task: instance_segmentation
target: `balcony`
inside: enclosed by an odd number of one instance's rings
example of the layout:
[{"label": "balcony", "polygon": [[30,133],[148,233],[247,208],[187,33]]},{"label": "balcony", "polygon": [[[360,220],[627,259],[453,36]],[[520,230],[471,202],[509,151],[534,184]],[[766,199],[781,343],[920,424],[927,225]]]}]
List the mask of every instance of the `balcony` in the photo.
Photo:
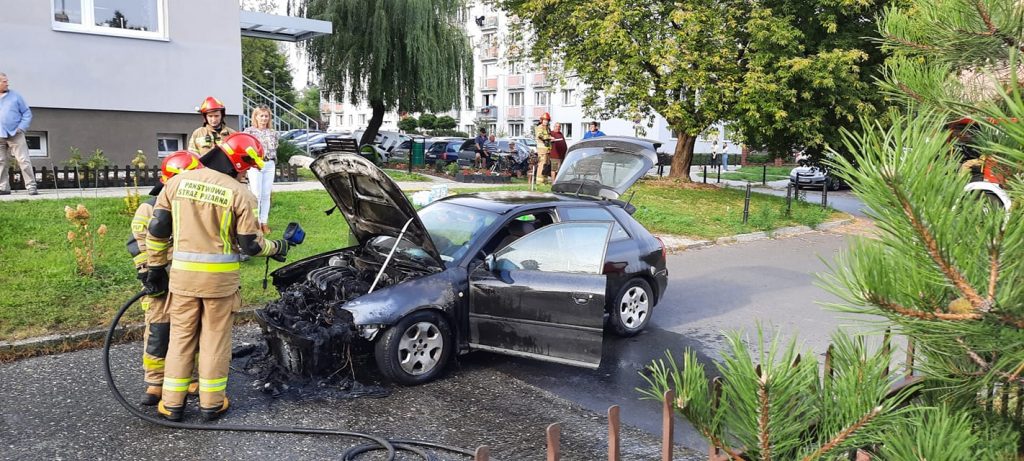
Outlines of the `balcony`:
[{"label": "balcony", "polygon": [[532,106],[532,118],[538,119],[545,113],[550,111],[550,106],[544,105]]},{"label": "balcony", "polygon": [[482,49],[481,56],[481,61],[488,61],[497,60],[499,54],[497,46],[489,46],[491,47],[486,47]]},{"label": "balcony", "polygon": [[524,111],[522,106],[512,106],[507,108],[507,117],[509,120],[516,119],[522,119]]},{"label": "balcony", "polygon": [[484,106],[477,110],[477,114],[476,115],[478,119],[489,120],[497,120],[498,111],[496,106]]},{"label": "balcony", "polygon": [[512,75],[507,77],[507,88],[511,89],[524,88],[524,80],[525,80],[523,75]]},{"label": "balcony", "polygon": [[532,87],[545,87],[550,85],[548,78],[546,73],[541,72],[539,73],[532,73]]},{"label": "balcony", "polygon": [[481,84],[481,91],[488,92],[493,92],[497,91],[498,83],[498,77],[491,77],[482,79]]},{"label": "balcony", "polygon": [[493,15],[484,17],[483,16],[482,21],[479,17],[476,22],[482,31],[487,31],[497,29],[498,25],[498,17]]},{"label": "balcony", "polygon": [[320,113],[340,113],[344,111],[343,108],[344,107],[342,103],[338,103],[322,102],[320,105]]}]

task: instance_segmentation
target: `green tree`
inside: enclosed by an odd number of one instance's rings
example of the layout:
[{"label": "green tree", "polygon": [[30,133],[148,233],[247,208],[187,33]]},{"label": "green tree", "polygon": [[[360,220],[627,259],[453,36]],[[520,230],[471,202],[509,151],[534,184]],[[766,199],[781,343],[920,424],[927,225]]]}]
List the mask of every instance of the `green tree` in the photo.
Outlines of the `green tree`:
[{"label": "green tree", "polygon": [[293,0],[307,17],[330,21],[333,25],[333,34],[313,39],[305,44],[313,66],[321,76],[321,85],[331,95],[346,95],[352,104],[367,101],[373,112],[360,144],[369,143],[375,138],[386,111],[395,110],[403,112],[444,111],[459,107],[462,91],[472,91],[472,53],[468,39],[458,19],[458,10],[464,6],[463,0],[371,0],[358,2],[342,0]]},{"label": "green tree", "polygon": [[633,120],[657,113],[664,117],[678,137],[670,175],[688,182],[695,138],[714,123],[727,118],[735,103],[742,81],[737,32],[750,7],[748,2],[737,0],[704,1],[614,0],[590,1],[568,0],[499,0],[500,6],[522,20],[522,28],[514,29],[510,41],[514,44],[525,42],[522,54],[545,69],[554,61],[565,73],[574,75],[585,85],[584,105],[601,118],[620,117]]},{"label": "green tree", "polygon": [[870,118],[885,105],[881,91],[873,82],[882,75],[883,52],[878,42],[879,35],[875,19],[893,0],[838,1],[828,0],[766,0],[758,2],[744,20],[737,37],[742,48],[741,61],[743,67],[742,84],[730,126],[738,130],[739,139],[752,148],[765,150],[783,156],[799,149],[817,159],[830,147],[836,148],[842,145],[840,131],[845,128],[859,132],[861,117]]},{"label": "green tree", "polygon": [[[292,71],[288,65],[286,55],[279,49],[277,41],[247,37],[242,37],[242,67],[243,75],[271,92],[275,92],[276,96],[289,104],[295,105],[296,95],[292,83]],[[263,73],[269,70],[270,74]]]},{"label": "green tree", "polygon": [[398,121],[397,125],[400,130],[407,133],[415,133],[415,131],[418,126],[418,120],[414,117],[408,116]]},{"label": "green tree", "polygon": [[418,123],[418,127],[422,129],[427,131],[432,130],[436,128],[437,118],[434,114],[429,113],[425,113],[420,116]]},{"label": "green tree", "polygon": [[456,128],[457,124],[456,120],[452,116],[444,115],[437,118],[434,125],[435,129],[444,130],[451,130]]},{"label": "green tree", "polygon": [[319,86],[311,85],[302,90],[300,97],[295,104],[295,108],[318,123],[318,127],[323,125],[322,120],[320,107],[321,101],[321,96]]}]

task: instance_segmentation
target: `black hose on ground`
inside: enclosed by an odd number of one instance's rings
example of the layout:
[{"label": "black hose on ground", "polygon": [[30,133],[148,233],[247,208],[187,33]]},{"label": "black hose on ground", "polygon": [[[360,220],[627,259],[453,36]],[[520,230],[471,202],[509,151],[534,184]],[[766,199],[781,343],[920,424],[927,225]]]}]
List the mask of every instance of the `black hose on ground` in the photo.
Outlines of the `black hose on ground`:
[{"label": "black hose on ground", "polygon": [[109,326],[105,340],[103,351],[104,356],[103,363],[106,382],[114,397],[122,406],[135,416],[150,423],[170,428],[181,429],[220,431],[282,433],[329,435],[342,436],[369,440],[373,443],[351,447],[343,453],[342,459],[352,459],[363,453],[374,451],[387,451],[387,460],[394,460],[398,450],[416,453],[428,461],[434,458],[417,447],[418,446],[443,450],[472,457],[475,453],[465,449],[423,441],[405,440],[392,442],[387,439],[369,434],[331,429],[278,426],[216,424],[202,424],[175,422],[146,414],[126,400],[117,387],[112,374],[110,363],[110,351],[117,326],[127,310],[147,293],[141,291],[122,305]]}]

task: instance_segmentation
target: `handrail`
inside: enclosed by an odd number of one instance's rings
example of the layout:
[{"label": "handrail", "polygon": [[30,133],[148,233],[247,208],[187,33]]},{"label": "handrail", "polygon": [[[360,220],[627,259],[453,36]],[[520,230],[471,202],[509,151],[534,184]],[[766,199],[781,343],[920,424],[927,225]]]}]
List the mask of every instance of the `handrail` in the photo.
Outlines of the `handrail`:
[{"label": "handrail", "polygon": [[[315,126],[319,128],[319,121],[315,120],[288,103],[282,100],[274,93],[247,77],[243,76],[243,96],[245,107],[239,121],[242,126],[246,125],[252,108],[262,102],[274,108],[274,120],[275,128],[281,130],[281,128],[291,129],[296,125],[305,125],[306,130]],[[244,95],[246,89],[254,95],[252,96]],[[297,124],[290,123],[287,118],[293,119]]]}]

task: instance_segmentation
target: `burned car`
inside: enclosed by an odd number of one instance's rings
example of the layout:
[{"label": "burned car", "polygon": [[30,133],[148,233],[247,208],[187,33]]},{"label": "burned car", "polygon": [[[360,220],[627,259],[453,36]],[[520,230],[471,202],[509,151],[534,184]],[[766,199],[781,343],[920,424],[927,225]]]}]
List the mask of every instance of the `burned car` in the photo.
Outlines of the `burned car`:
[{"label": "burned car", "polygon": [[455,195],[431,203],[417,213],[396,184],[373,164],[358,156],[329,152],[310,165],[344,216],[358,245],[318,255],[279,268],[271,274],[282,299],[256,312],[276,361],[296,372],[328,373],[346,360],[348,344],[357,343],[370,349],[380,371],[390,380],[404,384],[418,384],[437,378],[454,354],[483,350],[592,368],[600,365],[604,328],[626,337],[642,332],[667,285],[665,245],[630,216],[636,208],[618,198],[656,163],[656,143],[636,138],[603,137],[579,142],[568,153],[551,192],[492,192]]}]

